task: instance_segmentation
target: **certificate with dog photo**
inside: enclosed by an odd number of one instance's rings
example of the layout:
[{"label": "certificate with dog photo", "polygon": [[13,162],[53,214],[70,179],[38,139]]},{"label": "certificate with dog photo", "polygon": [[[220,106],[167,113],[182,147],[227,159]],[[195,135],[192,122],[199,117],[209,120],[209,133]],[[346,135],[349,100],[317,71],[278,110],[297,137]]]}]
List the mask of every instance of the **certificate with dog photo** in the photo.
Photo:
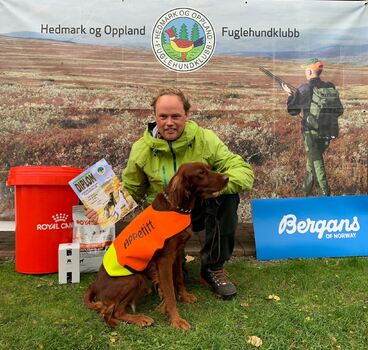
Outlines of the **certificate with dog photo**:
[{"label": "certificate with dog photo", "polygon": [[98,221],[101,228],[109,227],[133,210],[138,205],[125,189],[119,178],[115,174],[111,166],[107,163],[105,159],[101,159],[75,178],[70,181],[69,184],[87,209],[92,209],[98,213]]}]

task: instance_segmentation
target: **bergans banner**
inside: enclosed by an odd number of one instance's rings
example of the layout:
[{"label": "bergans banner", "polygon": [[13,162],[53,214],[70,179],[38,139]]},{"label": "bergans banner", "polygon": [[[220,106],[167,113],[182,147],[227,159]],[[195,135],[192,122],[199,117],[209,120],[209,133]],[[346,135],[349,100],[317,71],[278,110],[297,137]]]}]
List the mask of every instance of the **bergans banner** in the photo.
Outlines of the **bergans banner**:
[{"label": "bergans banner", "polygon": [[301,198],[279,199],[258,199],[252,200],[252,210],[255,233],[256,251],[257,259],[263,260],[293,258],[332,257],[343,256],[368,256],[368,195],[361,196],[346,196],[311,198],[305,199]]},{"label": "bergans banner", "polygon": [[[233,152],[239,155],[252,166],[256,179],[252,192],[241,193],[240,222],[251,221],[250,198],[289,198],[293,197],[358,195],[367,193],[368,132],[367,127],[368,84],[368,8],[363,1],[310,1],[266,0],[188,1],[78,0],[2,0],[0,7],[0,198],[0,220],[14,219],[13,195],[4,184],[10,168],[19,165],[66,165],[85,169],[105,157],[118,176],[126,166],[132,144],[141,137],[149,122],[156,118],[150,103],[162,88],[180,88],[192,103],[188,116],[202,127],[212,130]],[[162,174],[163,181],[168,181],[175,171],[173,167]]]}]

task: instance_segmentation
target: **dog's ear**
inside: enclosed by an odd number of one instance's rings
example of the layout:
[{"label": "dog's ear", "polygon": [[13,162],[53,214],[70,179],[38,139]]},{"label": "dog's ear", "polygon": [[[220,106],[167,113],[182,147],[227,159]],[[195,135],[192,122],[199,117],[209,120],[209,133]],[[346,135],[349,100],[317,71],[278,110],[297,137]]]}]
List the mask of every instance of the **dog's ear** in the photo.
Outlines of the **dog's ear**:
[{"label": "dog's ear", "polygon": [[168,187],[169,193],[172,192],[176,191],[180,185],[179,183],[180,181],[178,174],[175,174],[173,178],[171,180]]},{"label": "dog's ear", "polygon": [[171,180],[168,187],[168,193],[169,197],[172,204],[179,207],[182,206],[183,202],[184,201],[189,198],[190,194],[189,186],[188,181],[181,173],[178,173],[174,175],[174,176]]}]

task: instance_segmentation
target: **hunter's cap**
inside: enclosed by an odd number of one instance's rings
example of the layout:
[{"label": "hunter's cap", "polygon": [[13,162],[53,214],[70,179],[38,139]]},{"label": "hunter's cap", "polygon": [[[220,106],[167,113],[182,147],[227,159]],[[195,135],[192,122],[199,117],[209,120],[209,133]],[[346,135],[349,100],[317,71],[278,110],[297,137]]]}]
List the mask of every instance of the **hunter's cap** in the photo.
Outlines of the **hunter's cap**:
[{"label": "hunter's cap", "polygon": [[310,58],[303,66],[302,64],[302,68],[309,68],[315,71],[320,71],[323,69],[324,65],[323,61],[317,58]]}]

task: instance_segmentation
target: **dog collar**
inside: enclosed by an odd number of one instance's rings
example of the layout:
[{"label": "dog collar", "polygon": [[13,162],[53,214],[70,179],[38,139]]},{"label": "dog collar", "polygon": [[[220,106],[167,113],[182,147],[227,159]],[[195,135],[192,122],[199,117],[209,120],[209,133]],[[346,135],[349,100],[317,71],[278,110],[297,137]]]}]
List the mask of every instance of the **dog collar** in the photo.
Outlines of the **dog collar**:
[{"label": "dog collar", "polygon": [[175,210],[181,213],[187,214],[191,213],[192,210],[190,209],[184,209],[177,206],[174,206],[171,201],[170,201],[167,193],[165,192],[167,191],[164,191],[162,192],[165,198],[170,205],[175,208]]}]

